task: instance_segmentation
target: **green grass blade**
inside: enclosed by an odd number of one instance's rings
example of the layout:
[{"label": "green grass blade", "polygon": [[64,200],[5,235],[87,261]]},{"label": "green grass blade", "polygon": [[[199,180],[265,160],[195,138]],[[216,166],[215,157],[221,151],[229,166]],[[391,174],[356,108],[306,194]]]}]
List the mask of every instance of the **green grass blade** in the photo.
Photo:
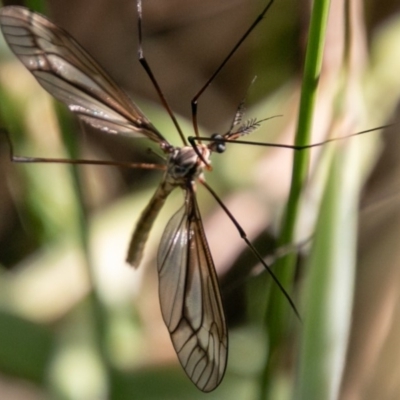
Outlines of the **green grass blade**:
[{"label": "green grass blade", "polygon": [[[314,2],[311,19],[302,86],[299,114],[295,141],[296,145],[304,145],[309,144],[318,82],[321,70],[327,21],[330,2],[326,0]],[[309,151],[294,152],[291,188],[287,205],[283,218],[279,244],[283,245],[292,242],[294,235],[294,230],[298,212],[300,196],[308,172],[309,158]],[[272,286],[270,302],[267,309],[266,318],[272,351],[276,350],[285,335],[288,307],[287,303],[277,287]],[[283,286],[289,289],[292,285],[294,272],[295,255],[290,255],[278,261],[274,269]],[[269,381],[271,364],[267,363],[261,385],[261,397],[265,398]]]}]

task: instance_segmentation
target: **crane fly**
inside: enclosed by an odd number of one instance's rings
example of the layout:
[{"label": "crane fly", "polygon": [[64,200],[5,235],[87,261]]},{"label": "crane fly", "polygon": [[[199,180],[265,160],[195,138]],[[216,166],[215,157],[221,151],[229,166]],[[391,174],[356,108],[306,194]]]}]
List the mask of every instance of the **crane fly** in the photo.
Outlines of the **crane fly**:
[{"label": "crane fly", "polygon": [[[169,143],[137,106],[86,51],[64,30],[55,25],[45,17],[20,6],[8,6],[0,9],[0,25],[5,39],[12,51],[32,74],[43,88],[64,104],[85,123],[105,133],[125,136],[132,138],[145,137],[158,144],[166,159],[166,165],[107,161],[51,159],[14,156],[10,139],[11,160],[15,162],[41,162],[121,166],[164,170],[164,176],[152,198],[139,219],[128,249],[127,262],[135,267],[139,266],[150,230],[167,197],[178,186],[184,193],[184,205],[171,217],[162,235],[157,257],[160,304],[162,315],[181,365],[192,382],[203,392],[213,391],[220,383],[226,370],[228,347],[228,333],[214,263],[206,238],[196,197],[196,181],[204,186],[220,205],[231,220],[249,248],[275,281],[297,315],[297,310],[290,297],[258,252],[248,239],[244,231],[218,196],[205,181],[203,171],[209,169],[211,153],[223,153],[228,142],[264,145],[300,150],[317,146],[336,139],[304,146],[297,146],[263,143],[244,142],[239,139],[253,131],[265,120],[251,120],[243,123],[244,111],[243,101],[239,106],[227,133],[214,135],[210,138],[200,138],[197,123],[197,100],[246,38],[262,19],[272,4],[271,0],[205,84],[192,100],[192,118],[195,135],[186,140],[143,54],[142,45],[142,9],[141,0],[137,0],[139,43],[139,60],[150,78],[161,101],[176,127],[183,143],[183,147],[176,147]],[[383,128],[380,127],[345,136],[353,136]]]},{"label": "crane fly", "polygon": [[[268,268],[262,258],[248,240],[245,233],[221,201],[204,180],[203,169],[210,169],[210,155],[214,152],[222,153],[225,149],[225,142],[234,140],[255,130],[262,121],[253,120],[242,124],[244,110],[242,102],[238,109],[228,132],[223,135],[215,135],[207,145],[191,139],[188,145],[143,55],[141,44],[142,4],[138,1],[139,59],[153,83],[162,102],[173,120],[184,143],[183,147],[176,147],[170,144],[129,97],[118,86],[89,54],[65,31],[55,25],[45,17],[20,6],[3,7],[0,11],[0,23],[4,38],[13,52],[46,91],[62,102],[85,123],[108,134],[125,135],[131,138],[144,137],[158,144],[167,159],[165,166],[149,164],[127,164],[134,167],[164,170],[164,176],[154,195],[140,217],[130,243],[126,262],[136,267],[140,264],[146,240],[157,215],[169,194],[178,186],[184,192],[184,204],[170,219],[161,238],[157,259],[160,304],[163,317],[179,360],[187,375],[200,390],[207,392],[216,388],[222,380],[227,365],[228,339],[227,328],[214,264],[206,238],[195,193],[195,181],[199,182],[207,188],[227,213],[256,257]],[[102,161],[47,159],[11,156],[14,162],[63,162],[75,164],[123,165],[124,163]],[[215,76],[259,21],[255,22],[216,71]],[[213,76],[192,101],[192,109],[196,109],[198,98],[211,81]],[[296,312],[294,304],[273,273],[269,270]],[[196,111],[193,115],[194,131],[198,137]],[[272,4],[271,0],[263,11],[260,20]]]}]

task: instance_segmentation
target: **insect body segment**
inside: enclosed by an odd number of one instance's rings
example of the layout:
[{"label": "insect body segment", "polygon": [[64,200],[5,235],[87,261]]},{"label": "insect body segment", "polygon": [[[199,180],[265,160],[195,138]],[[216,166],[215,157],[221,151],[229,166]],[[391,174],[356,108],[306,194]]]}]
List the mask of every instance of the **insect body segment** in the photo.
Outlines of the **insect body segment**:
[{"label": "insect body segment", "polygon": [[[167,168],[163,179],[146,208],[142,213],[138,222],[130,244],[126,261],[135,267],[138,267],[142,258],[144,247],[153,224],[160,210],[168,196],[174,188],[179,187],[185,190],[189,189],[194,190],[195,185],[195,181],[203,172],[203,163],[198,156],[195,150],[190,146],[185,146],[181,148],[170,146],[163,151],[168,152]],[[210,153],[207,146],[199,145],[198,150],[209,163],[208,157]]]},{"label": "insect body segment", "polygon": [[[167,172],[173,182],[170,182],[176,186],[187,187],[190,183],[194,183],[196,179],[202,175],[203,169],[206,165],[204,164],[203,159],[207,164],[211,163],[209,159],[210,151],[207,146],[199,144],[201,145],[196,145],[196,150],[191,146],[185,146],[181,148],[175,148],[168,159]],[[200,159],[198,152],[203,157]]]},{"label": "insect body segment", "polygon": [[152,198],[143,211],[136,225],[136,227],[131,239],[126,260],[129,264],[137,268],[140,264],[142,260],[145,245],[155,220],[158,215],[168,196],[174,188],[165,179],[158,187]]}]

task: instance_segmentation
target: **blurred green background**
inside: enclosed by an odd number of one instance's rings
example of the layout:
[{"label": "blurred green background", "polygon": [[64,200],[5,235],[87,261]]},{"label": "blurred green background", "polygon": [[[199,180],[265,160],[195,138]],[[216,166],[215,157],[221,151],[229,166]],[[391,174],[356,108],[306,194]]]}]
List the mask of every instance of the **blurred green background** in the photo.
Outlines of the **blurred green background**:
[{"label": "blurred green background", "polygon": [[[269,339],[275,315],[266,315],[271,280],[261,270],[230,221],[201,186],[197,192],[207,235],[219,276],[229,328],[229,358],[225,379],[216,391],[206,395],[196,389],[181,370],[159,311],[155,262],[159,240],[165,224],[182,202],[180,191],[171,195],[151,234],[142,267],[134,271],[123,262],[134,224],[162,176],[159,172],[83,166],[73,170],[67,166],[11,164],[6,139],[0,140],[0,266],[0,399],[194,399],[206,396],[211,399],[303,398],[392,399],[400,397],[399,374],[398,239],[398,127],[345,141],[337,147],[340,154],[347,143],[354,146],[347,161],[332,161],[329,146],[313,150],[308,183],[304,189],[294,243],[306,241],[317,228],[317,240],[308,263],[308,246],[302,247],[293,298],[304,318],[304,324],[283,313],[290,323],[278,346],[271,349]],[[344,135],[382,125],[395,119],[400,90],[400,10],[396,0],[352,1],[348,25],[344,17],[344,2],[334,2],[331,7],[313,127],[313,142],[320,142],[330,134]],[[204,134],[227,131],[237,106],[247,93],[247,117],[265,118],[274,115],[283,115],[264,123],[250,140],[293,144],[310,13],[309,1],[276,0],[268,14],[200,99],[198,118]],[[193,134],[190,123],[190,101],[264,6],[262,1],[147,0],[143,7],[144,51],[150,65],[188,137]],[[71,157],[157,163],[160,159],[148,152],[149,142],[104,135],[82,126],[51,99],[0,41],[0,125],[10,132],[16,155],[43,157]],[[180,146],[179,138],[137,59],[137,30],[134,0],[53,1],[24,3],[42,12],[73,35],[132,97],[148,117],[170,142]],[[214,170],[205,176],[264,256],[275,255],[275,241],[290,185],[292,151],[231,144],[226,153],[212,159]],[[353,208],[368,174],[372,174],[363,192],[359,222],[355,210],[347,217],[338,217],[336,209],[345,210],[346,193]],[[330,360],[307,349],[324,344],[328,355],[339,340],[340,348]],[[328,242],[323,234],[338,221],[340,228],[336,243]],[[336,264],[329,270],[316,271],[326,265],[329,259],[344,267],[344,275],[335,276]],[[337,334],[329,344],[317,328],[322,325]],[[346,50],[351,56],[352,72],[346,74],[343,67]],[[334,174],[346,164],[345,178],[356,172],[353,182]],[[306,393],[315,384],[323,387],[320,395]],[[344,195],[334,204],[338,186],[344,188]],[[319,375],[309,371],[315,357]],[[360,236],[357,248],[355,232],[357,223]],[[323,314],[323,323],[313,317]],[[333,300],[322,300],[328,292]]]}]

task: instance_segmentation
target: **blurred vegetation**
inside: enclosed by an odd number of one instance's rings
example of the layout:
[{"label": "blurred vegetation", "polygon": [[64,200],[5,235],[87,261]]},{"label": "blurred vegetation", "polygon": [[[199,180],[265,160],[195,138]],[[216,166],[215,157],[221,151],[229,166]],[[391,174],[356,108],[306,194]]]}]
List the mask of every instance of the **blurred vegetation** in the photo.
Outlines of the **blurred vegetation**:
[{"label": "blurred vegetation", "polygon": [[[135,222],[162,176],[159,172],[83,166],[73,169],[64,165],[17,165],[9,162],[9,149],[5,138],[0,141],[1,188],[0,217],[0,399],[194,399],[198,398],[271,399],[390,399],[400,397],[398,337],[399,309],[397,186],[398,130],[396,126],[383,133],[370,133],[310,151],[311,161],[302,161],[308,178],[298,186],[299,201],[297,213],[289,212],[292,259],[301,257],[286,284],[303,318],[300,324],[279,293],[270,297],[271,283],[224,214],[201,187],[197,190],[207,235],[219,275],[229,327],[229,355],[227,373],[218,390],[206,395],[198,391],[180,369],[159,311],[155,257],[162,229],[182,200],[180,192],[172,194],[152,232],[142,267],[136,271],[125,266],[125,254]],[[314,115],[311,143],[387,124],[395,114],[400,92],[400,11],[395,0],[360,2],[332,2],[326,34],[322,33],[325,45],[315,106],[306,111]],[[292,144],[298,120],[299,101],[311,8],[306,1],[276,0],[271,10],[199,101],[199,118],[204,135],[227,130],[236,108],[248,89],[246,118],[284,115],[264,123],[250,140]],[[265,2],[181,1],[147,0],[144,5],[144,49],[147,58],[185,132],[191,136],[190,101],[263,7]],[[146,141],[109,137],[82,126],[49,98],[8,50],[3,40],[0,45],[0,125],[9,131],[16,155],[44,157],[72,157],[159,162]],[[69,2],[53,0],[28,2],[29,7],[39,10],[76,37],[130,95],[167,139],[178,146],[178,136],[136,58],[136,17],[134,0]],[[290,187],[293,150],[237,145],[231,145],[225,155],[213,157],[213,172],[206,177],[264,256],[274,255]],[[358,213],[360,193],[380,154],[384,154],[364,190],[360,217]],[[277,264],[274,271],[285,274],[284,265]],[[306,246],[295,246],[313,236]],[[248,88],[255,74],[258,80]]]}]

